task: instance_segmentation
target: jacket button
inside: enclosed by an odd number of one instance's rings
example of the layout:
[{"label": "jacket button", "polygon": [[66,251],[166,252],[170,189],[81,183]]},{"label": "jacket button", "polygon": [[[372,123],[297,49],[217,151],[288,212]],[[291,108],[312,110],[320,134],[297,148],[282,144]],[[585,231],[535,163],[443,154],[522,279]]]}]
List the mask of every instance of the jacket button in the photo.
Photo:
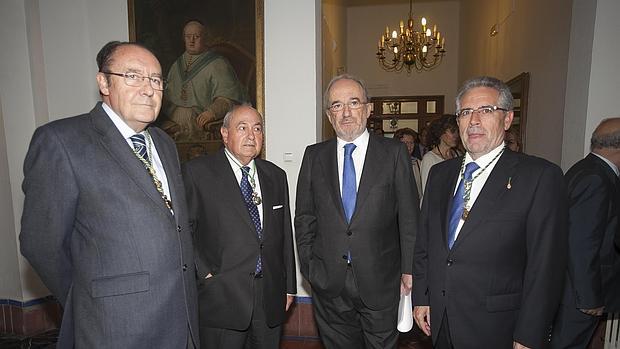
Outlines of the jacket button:
[{"label": "jacket button", "polygon": [[187,271],[188,267],[187,264],[184,264],[182,268],[184,270],[182,271]]},{"label": "jacket button", "polygon": [[444,295],[445,297],[445,292],[446,294],[445,290],[442,290],[441,292],[443,297]]},{"label": "jacket button", "polygon": [[181,226],[177,226],[177,232],[181,232],[182,228],[181,230]]},{"label": "jacket button", "polygon": [[352,234],[352,232],[351,231],[347,231],[346,235],[347,234],[349,236],[353,235]]},{"label": "jacket button", "polygon": [[447,262],[447,266],[451,266],[454,262],[452,259],[448,259]]}]

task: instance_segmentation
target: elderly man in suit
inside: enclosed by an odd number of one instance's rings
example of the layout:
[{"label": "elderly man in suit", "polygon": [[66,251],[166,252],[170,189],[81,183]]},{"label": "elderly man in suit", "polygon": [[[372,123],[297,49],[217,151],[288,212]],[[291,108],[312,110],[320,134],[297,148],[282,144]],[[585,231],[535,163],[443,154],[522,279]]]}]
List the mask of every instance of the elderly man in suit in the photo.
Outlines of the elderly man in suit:
[{"label": "elderly man in suit", "polygon": [[399,292],[409,293],[412,285],[413,248],[418,218],[418,196],[412,173],[410,158],[405,145],[395,140],[369,134],[365,126],[370,113],[368,94],[361,80],[349,75],[340,75],[330,82],[323,97],[327,115],[338,137],[306,148],[298,180],[295,222],[297,244],[302,274],[311,285],[316,322],[323,344],[328,348],[396,348],[398,335],[396,328]]},{"label": "elderly man in suit", "polygon": [[415,248],[414,279],[414,317],[419,327],[427,334],[432,335],[436,348],[541,348],[546,344],[551,323],[561,297],[567,245],[566,228],[567,215],[565,189],[560,168],[546,160],[510,151],[504,146],[504,136],[513,119],[513,100],[509,88],[500,80],[489,77],[480,77],[466,81],[457,96],[456,105],[459,130],[466,151],[466,155],[437,164],[431,169],[422,206],[420,230]]},{"label": "elderly man in suit", "polygon": [[197,301],[193,255],[184,191],[176,149],[172,141],[162,130],[149,126],[156,118],[160,109],[164,85],[159,62],[147,49],[132,43],[110,42],[101,49],[97,57],[99,71],[96,76],[102,100],[87,114],[52,122],[37,129],[32,139],[24,165],[25,177],[23,187],[25,198],[20,239],[22,252],[64,308],[58,348],[192,348],[198,345]]},{"label": "elderly man in suit", "polygon": [[261,115],[252,107],[244,105],[235,107],[224,118],[221,133],[225,148],[214,154],[197,158],[185,164],[183,169],[195,247],[198,282],[201,345],[203,349],[279,348],[282,323],[296,291],[296,276],[287,179],[284,171],[272,163],[258,158],[263,142],[263,123]]},{"label": "elderly man in suit", "polygon": [[620,118],[611,118],[603,121],[595,130],[591,139],[591,153],[571,167],[565,175],[569,193],[569,227],[568,231],[569,261],[563,300],[555,321],[552,338],[552,348],[586,348],[590,341],[603,313],[620,313],[620,250],[614,247],[614,237],[619,228],[618,220],[620,216],[620,182],[619,178],[620,156]]}]

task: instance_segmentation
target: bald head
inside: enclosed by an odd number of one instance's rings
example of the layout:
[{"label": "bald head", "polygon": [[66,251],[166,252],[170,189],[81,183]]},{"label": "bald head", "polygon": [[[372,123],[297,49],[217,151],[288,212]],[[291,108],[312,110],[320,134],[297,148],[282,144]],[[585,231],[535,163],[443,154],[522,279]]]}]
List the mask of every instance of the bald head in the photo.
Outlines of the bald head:
[{"label": "bald head", "polygon": [[600,155],[606,158],[615,164],[620,168],[620,117],[614,117],[603,120],[597,127],[593,133],[591,140],[591,151]]}]

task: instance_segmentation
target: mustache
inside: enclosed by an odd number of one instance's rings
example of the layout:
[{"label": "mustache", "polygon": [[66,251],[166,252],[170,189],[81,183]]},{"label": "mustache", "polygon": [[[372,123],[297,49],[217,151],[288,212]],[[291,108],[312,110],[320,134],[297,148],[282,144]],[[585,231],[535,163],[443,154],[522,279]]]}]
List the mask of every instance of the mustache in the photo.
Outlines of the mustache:
[{"label": "mustache", "polygon": [[471,126],[467,128],[467,132],[465,132],[469,135],[470,134],[477,134],[484,133],[484,130],[479,126]]}]

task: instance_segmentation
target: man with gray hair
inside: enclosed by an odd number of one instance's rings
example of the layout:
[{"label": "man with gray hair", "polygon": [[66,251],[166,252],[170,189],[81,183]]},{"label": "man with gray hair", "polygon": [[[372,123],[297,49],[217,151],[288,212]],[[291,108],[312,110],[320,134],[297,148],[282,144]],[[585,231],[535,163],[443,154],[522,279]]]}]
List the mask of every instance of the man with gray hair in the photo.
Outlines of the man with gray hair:
[{"label": "man with gray hair", "polygon": [[619,178],[620,156],[620,117],[603,120],[595,130],[591,139],[591,152],[568,170],[565,176],[569,194],[569,227],[568,232],[569,262],[563,300],[555,321],[552,339],[552,348],[586,348],[591,340],[603,313],[620,313],[620,250],[614,246],[614,237],[619,227],[618,220],[620,216],[620,182]]},{"label": "man with gray hair", "polygon": [[221,133],[225,148],[211,155],[199,157],[184,164],[183,173],[186,188],[190,221],[194,242],[197,274],[201,349],[279,348],[281,329],[296,290],[296,276],[287,179],[284,171],[272,163],[258,158],[263,144],[263,121],[258,111],[247,105],[233,107],[224,118]]},{"label": "man with gray hair", "polygon": [[477,349],[482,348],[542,348],[548,340],[548,332],[561,297],[564,270],[566,266],[566,197],[561,168],[545,160],[505,149],[504,136],[513,119],[512,96],[508,87],[497,78],[479,77],[465,82],[456,99],[458,129],[467,153],[463,156],[445,161],[431,168],[422,206],[421,222],[414,255],[414,317],[419,327],[428,335],[432,335],[435,348]]},{"label": "man with gray hair", "polygon": [[350,75],[341,75],[330,81],[324,96],[324,107],[338,138],[306,147],[298,181],[295,221],[296,235],[301,273],[311,285],[316,323],[325,348],[396,348],[398,335],[396,328],[399,293],[409,293],[412,285],[413,250],[418,216],[418,195],[412,173],[410,158],[405,145],[395,140],[370,134],[366,128],[370,110],[368,95],[362,81]]}]

